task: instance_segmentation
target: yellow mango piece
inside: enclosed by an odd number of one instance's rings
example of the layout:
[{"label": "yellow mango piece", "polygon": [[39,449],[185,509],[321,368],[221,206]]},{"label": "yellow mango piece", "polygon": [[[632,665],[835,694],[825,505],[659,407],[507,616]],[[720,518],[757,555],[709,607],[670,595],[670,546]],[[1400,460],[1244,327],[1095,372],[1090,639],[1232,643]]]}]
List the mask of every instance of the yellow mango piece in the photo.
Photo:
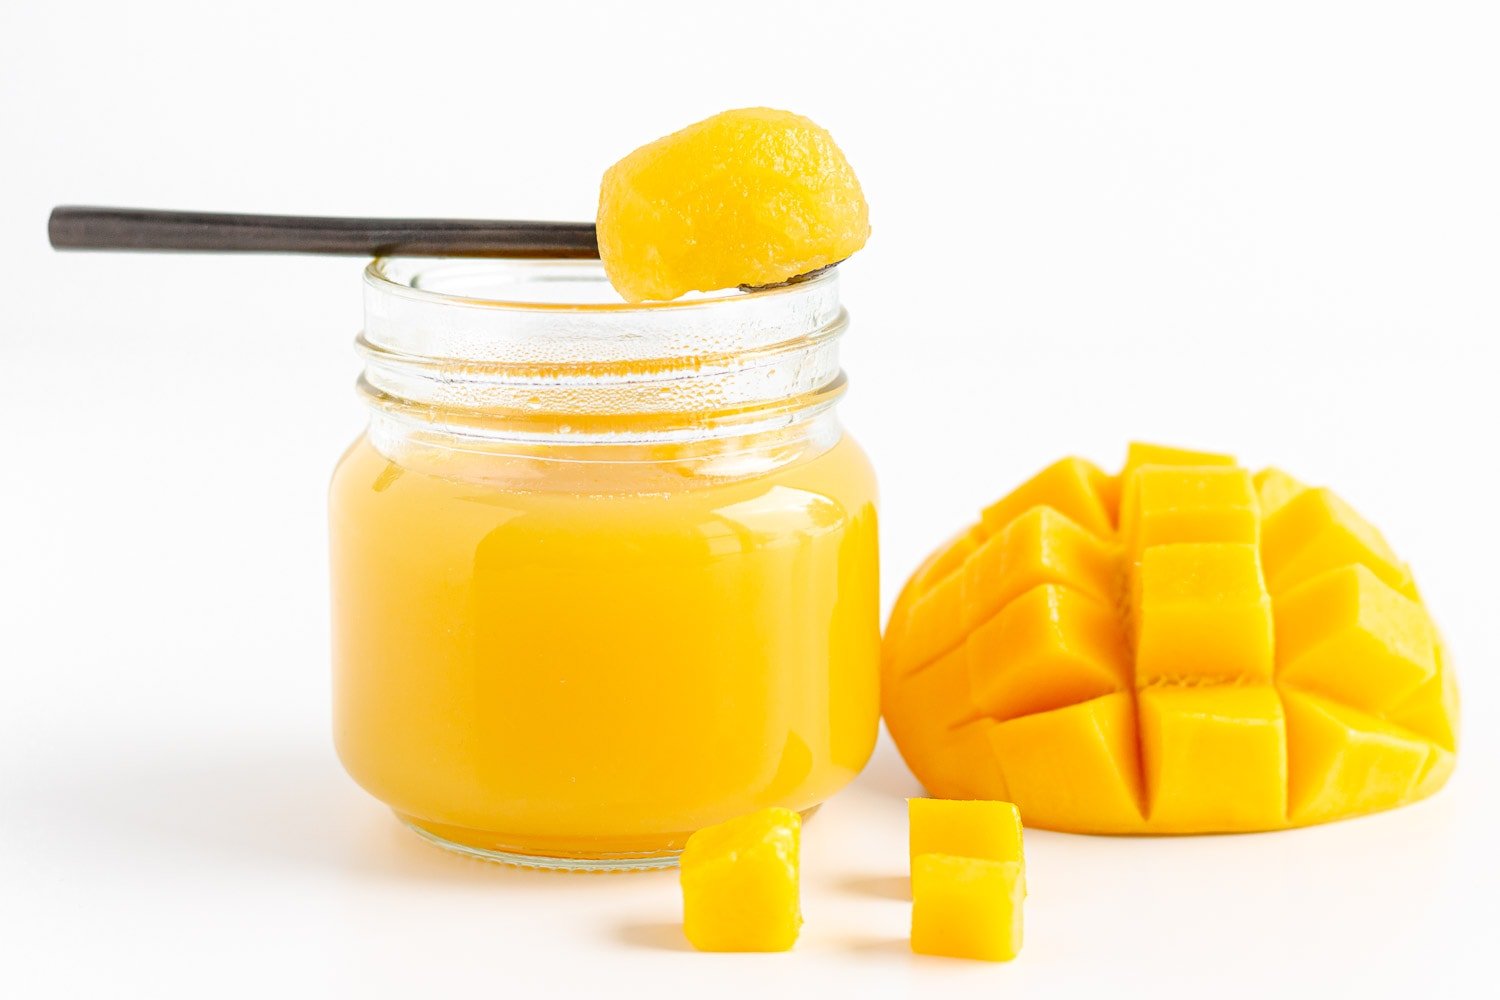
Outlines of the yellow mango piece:
[{"label": "yellow mango piece", "polygon": [[905,634],[898,665],[898,673],[905,673],[930,663],[944,653],[960,645],[966,636],[963,630],[965,577],[962,573],[954,573],[942,579],[915,601],[905,625]]},{"label": "yellow mango piece", "polygon": [[1010,796],[1029,826],[1085,832],[1134,832],[1142,822],[1136,715],[1131,695],[1121,692],[1048,712],[1024,716],[995,724],[989,736]]},{"label": "yellow mango piece", "polygon": [[1033,508],[1049,507],[1065,515],[1079,526],[1101,538],[1110,538],[1113,533],[1113,520],[1099,492],[1106,477],[1094,464],[1078,458],[1066,458],[1050,466],[1000,500],[983,510],[981,523],[988,534],[998,533],[1018,517]]},{"label": "yellow mango piece", "polygon": [[1456,752],[1433,745],[1428,761],[1411,794],[1411,800],[1419,800],[1433,794],[1441,788],[1452,774],[1456,765]]},{"label": "yellow mango piece", "polygon": [[1323,698],[1302,692],[1282,691],[1287,730],[1289,767],[1289,816],[1296,823],[1312,823],[1391,808],[1412,798],[1436,748],[1402,728]]},{"label": "yellow mango piece", "polygon": [[908,800],[909,828],[909,853],[911,858],[924,854],[944,854],[1006,862],[1024,862],[1022,825],[1019,812],[1012,803],[1001,801],[912,798]]},{"label": "yellow mango piece", "polygon": [[931,663],[898,679],[892,687],[892,702],[898,695],[901,703],[896,712],[917,713],[924,721],[934,721],[943,728],[950,728],[983,716],[974,700],[964,649],[957,649],[941,655]]},{"label": "yellow mango piece", "polygon": [[969,633],[964,649],[973,705],[988,716],[1003,719],[1054,709],[1123,689],[1130,684],[1130,660],[1119,618],[1113,607],[1065,587],[1047,583],[1025,592]]},{"label": "yellow mango piece", "polygon": [[1145,685],[1162,681],[1241,680],[1271,680],[1274,660],[1272,604],[1261,575],[1254,545],[1212,543],[1156,546],[1145,550],[1139,572],[1139,598],[1136,610],[1136,684]]},{"label": "yellow mango piece", "polygon": [[790,950],[797,939],[801,925],[799,879],[800,817],[793,811],[775,806],[695,832],[688,840],[680,860],[680,879],[684,902],[684,930],[689,942],[700,951],[763,952]]},{"label": "yellow mango piece", "polygon": [[1287,788],[1286,732],[1281,702],[1273,686],[1217,686],[1205,687],[1155,687],[1139,692],[1140,731],[1148,813],[1153,829],[1162,832],[1189,831],[1198,832],[1274,828],[1285,821]]},{"label": "yellow mango piece", "polygon": [[1437,675],[1433,628],[1424,609],[1380,580],[1362,563],[1327,571],[1275,597],[1277,680],[1318,693],[1367,711],[1378,712],[1399,704]]},{"label": "yellow mango piece", "polygon": [[881,691],[882,710],[888,728],[907,762],[931,794],[947,798],[1003,799],[1008,796],[988,739],[988,731],[995,723],[979,716],[972,702],[963,650],[955,650],[916,672],[885,681]]},{"label": "yellow mango piece", "polygon": [[964,564],[962,629],[971,629],[997,613],[1014,598],[1037,586],[1050,583],[1064,585],[1106,603],[1114,603],[1120,573],[1118,549],[1093,535],[1061,513],[1049,507],[1035,507],[1011,521],[1003,531],[987,540]]},{"label": "yellow mango piece", "polygon": [[1150,546],[1178,543],[1228,542],[1259,545],[1260,514],[1259,503],[1251,478],[1246,470],[1227,466],[1149,466],[1139,469],[1131,483],[1136,495],[1132,508],[1132,523],[1122,526],[1132,558],[1139,560],[1141,551]]},{"label": "yellow mango piece", "polygon": [[947,799],[1006,800],[1009,794],[992,747],[990,735],[998,723],[988,719],[979,720],[945,729],[924,729],[922,739],[907,742],[911,746],[900,744],[903,757],[914,772],[920,774],[923,787],[932,795]]},{"label": "yellow mango piece", "polygon": [[1310,488],[1272,466],[1251,476],[1226,455],[1134,444],[1121,475],[1110,477],[1081,459],[1064,459],[1034,476],[924,562],[896,602],[882,650],[882,704],[891,735],[917,778],[933,797],[1014,802],[1027,825],[1087,833],[1172,834],[1266,830],[1318,823],[1401,805],[1439,790],[1456,766],[1459,720],[1458,686],[1411,575],[1376,531],[1328,490]]},{"label": "yellow mango piece", "polygon": [[1108,475],[1101,471],[1095,481],[1095,489],[1106,511],[1112,526],[1118,527],[1120,520],[1121,495],[1123,487],[1123,478],[1118,475]]},{"label": "yellow mango piece", "polygon": [[[926,659],[918,659],[922,652],[906,653],[908,633],[913,606],[936,584],[961,568],[968,555],[973,552],[986,537],[977,524],[950,539],[931,554],[902,588],[893,608],[881,654],[882,676],[886,677],[915,668],[935,655],[930,649],[926,650]],[[929,633],[929,638],[943,642]]]},{"label": "yellow mango piece", "polygon": [[827,131],[801,115],[765,108],[747,108],[721,113],[639,148],[608,169],[601,184],[597,218],[599,251],[608,279],[627,301],[670,300],[689,292],[775,284],[842,261],[864,246],[869,234],[868,210],[859,182],[844,155]]},{"label": "yellow mango piece", "polygon": [[1254,477],[1254,484],[1260,503],[1262,517],[1269,517],[1288,502],[1307,490],[1307,486],[1283,471],[1274,467],[1268,467],[1256,473]]},{"label": "yellow mango piece", "polygon": [[1459,737],[1460,698],[1455,675],[1445,660],[1446,656],[1441,642],[1435,642],[1433,653],[1438,673],[1399,705],[1386,713],[1387,719],[1428,739],[1451,752],[1456,751]]},{"label": "yellow mango piece", "polygon": [[1119,476],[1121,494],[1119,511],[1116,523],[1123,527],[1134,522],[1135,517],[1134,506],[1135,500],[1133,482],[1138,471],[1146,466],[1236,466],[1236,460],[1229,455],[1134,442],[1128,446],[1126,462]]},{"label": "yellow mango piece", "polygon": [[912,904],[911,949],[918,954],[991,961],[1009,961],[1018,954],[1022,944],[1022,912],[1026,893],[1024,871],[1021,863],[923,852],[912,859]]},{"label": "yellow mango piece", "polygon": [[1271,591],[1278,594],[1312,577],[1335,568],[1357,563],[1363,565],[1392,587],[1410,592],[1410,576],[1377,529],[1328,489],[1308,489],[1289,500],[1265,520],[1262,530],[1262,557],[1266,579]]},{"label": "yellow mango piece", "polygon": [[967,559],[989,536],[976,524],[949,542],[927,568],[920,578],[922,587],[926,589],[959,570]]},{"label": "yellow mango piece", "polygon": [[1121,478],[1128,478],[1141,467],[1161,465],[1172,466],[1234,466],[1238,463],[1233,456],[1228,454],[1180,448],[1133,441],[1128,445],[1127,456]]}]

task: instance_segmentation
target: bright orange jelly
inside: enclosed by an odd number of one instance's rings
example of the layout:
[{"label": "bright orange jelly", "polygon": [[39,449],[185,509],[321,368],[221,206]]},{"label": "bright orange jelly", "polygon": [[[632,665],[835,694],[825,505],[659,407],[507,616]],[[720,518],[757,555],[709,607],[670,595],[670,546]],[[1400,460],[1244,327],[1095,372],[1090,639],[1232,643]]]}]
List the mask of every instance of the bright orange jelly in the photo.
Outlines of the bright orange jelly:
[{"label": "bright orange jelly", "polygon": [[845,436],[828,446],[797,438],[778,445],[766,471],[743,467],[742,455],[705,456],[689,446],[658,445],[619,461],[566,461],[452,448],[392,448],[389,456],[363,437],[340,462],[331,489],[335,722],[337,749],[351,776],[411,824],[451,844],[500,854],[583,860],[671,855],[699,828],[770,805],[807,811],[851,780],[871,754],[878,719],[878,590],[874,477],[859,446]]}]

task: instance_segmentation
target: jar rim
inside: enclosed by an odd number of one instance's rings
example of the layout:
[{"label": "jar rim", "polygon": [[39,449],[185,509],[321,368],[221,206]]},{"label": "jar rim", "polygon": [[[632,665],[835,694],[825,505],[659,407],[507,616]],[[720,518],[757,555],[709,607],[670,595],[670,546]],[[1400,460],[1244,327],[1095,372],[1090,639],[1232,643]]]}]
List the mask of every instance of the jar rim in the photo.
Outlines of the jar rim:
[{"label": "jar rim", "polygon": [[704,309],[725,302],[746,302],[802,293],[837,282],[836,267],[829,267],[781,284],[752,288],[740,287],[707,292],[693,292],[674,300],[581,302],[559,302],[455,293],[418,285],[428,268],[467,263],[494,268],[498,266],[515,271],[576,270],[581,274],[597,272],[601,265],[597,259],[537,258],[421,258],[394,256],[376,256],[364,269],[365,281],[381,291],[433,303],[522,311],[581,313],[658,313],[662,311]]},{"label": "jar rim", "polygon": [[364,327],[355,344],[365,363],[361,392],[378,408],[428,422],[481,424],[514,435],[553,426],[602,437],[720,430],[820,410],[843,394],[837,343],[849,320],[839,301],[836,268],[788,286],[746,292],[732,291],[667,302],[636,304],[619,301],[598,260],[415,258],[378,258],[366,269]]}]

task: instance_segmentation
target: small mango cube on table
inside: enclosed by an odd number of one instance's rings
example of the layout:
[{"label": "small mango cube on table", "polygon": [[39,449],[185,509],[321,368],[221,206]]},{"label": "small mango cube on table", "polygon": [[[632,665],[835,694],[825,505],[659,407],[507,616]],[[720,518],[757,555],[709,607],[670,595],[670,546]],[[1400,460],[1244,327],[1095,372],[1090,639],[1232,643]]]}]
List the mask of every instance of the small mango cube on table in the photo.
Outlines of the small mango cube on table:
[{"label": "small mango cube on table", "polygon": [[796,942],[801,924],[799,881],[800,816],[791,810],[775,806],[698,831],[689,838],[680,860],[680,879],[684,902],[684,932],[697,950],[723,952],[769,952],[790,950]]},{"label": "small mango cube on table", "polygon": [[999,861],[1023,862],[1023,833],[1020,814],[1012,803],[999,801],[922,798],[910,798],[908,802],[909,826],[909,853],[912,858],[922,854],[943,854]]},{"label": "small mango cube on table", "polygon": [[882,654],[882,708],[890,733],[915,774],[931,794],[1009,799],[1027,825],[1075,832],[1184,834],[1282,829],[1350,817],[1414,802],[1441,789],[1456,764],[1459,700],[1451,662],[1408,569],[1378,530],[1335,494],[1271,467],[1252,475],[1227,454],[1132,444],[1122,473],[1111,477],[1081,458],[1056,462],[984,510],[907,583],[892,613]]},{"label": "small mango cube on table", "polygon": [[912,890],[913,898],[911,949],[920,954],[998,961],[1013,959],[1021,947],[1025,887],[1023,835],[1019,812],[1012,803],[1000,801],[915,798],[908,800]]},{"label": "small mango cube on table", "polygon": [[925,852],[912,859],[912,904],[911,949],[918,954],[1006,962],[1017,955],[1022,945],[1022,912],[1026,891],[1023,865],[1017,861],[1002,861]]}]

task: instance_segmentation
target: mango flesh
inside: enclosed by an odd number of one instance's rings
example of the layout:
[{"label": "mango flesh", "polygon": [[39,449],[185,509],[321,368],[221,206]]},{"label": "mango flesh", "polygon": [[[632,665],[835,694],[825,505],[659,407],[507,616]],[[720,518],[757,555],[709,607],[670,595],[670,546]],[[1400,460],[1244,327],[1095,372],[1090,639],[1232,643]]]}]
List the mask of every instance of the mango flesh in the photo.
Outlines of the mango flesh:
[{"label": "mango flesh", "polygon": [[868,208],[855,173],[829,133],[803,116],[767,108],[749,108],[723,112],[635,150],[604,173],[596,218],[600,256],[609,280],[626,301],[671,300],[689,292],[777,284],[840,262],[862,248],[869,235]]},{"label": "mango flesh", "polygon": [[912,858],[912,903],[911,950],[920,954],[991,961],[1009,961],[1017,955],[1022,945],[1022,909],[1026,891],[1023,865],[1016,861],[1003,861],[925,852]]},{"label": "mango flesh", "polygon": [[962,800],[913,798],[908,800],[909,830],[909,854],[913,859],[922,854],[944,854],[1006,862],[1023,862],[1023,831],[1019,812],[1012,803],[992,800]]},{"label": "mango flesh", "polygon": [[1454,674],[1408,569],[1375,528],[1330,490],[1308,486],[1274,467],[1252,475],[1227,455],[1133,444],[1124,472],[1111,478],[1080,458],[1056,463],[996,503],[930,557],[898,598],[884,643],[882,703],[888,727],[912,770],[934,797],[1009,799],[1027,825],[1074,832],[1176,834],[1268,830],[1318,823],[1395,807],[1432,794],[1445,783],[1456,761],[1459,700]]},{"label": "mango flesh", "polygon": [[697,831],[688,840],[680,860],[680,880],[684,903],[684,932],[697,950],[721,952],[769,952],[789,950],[796,942],[802,921],[800,910],[800,817],[796,812],[776,806]]}]

